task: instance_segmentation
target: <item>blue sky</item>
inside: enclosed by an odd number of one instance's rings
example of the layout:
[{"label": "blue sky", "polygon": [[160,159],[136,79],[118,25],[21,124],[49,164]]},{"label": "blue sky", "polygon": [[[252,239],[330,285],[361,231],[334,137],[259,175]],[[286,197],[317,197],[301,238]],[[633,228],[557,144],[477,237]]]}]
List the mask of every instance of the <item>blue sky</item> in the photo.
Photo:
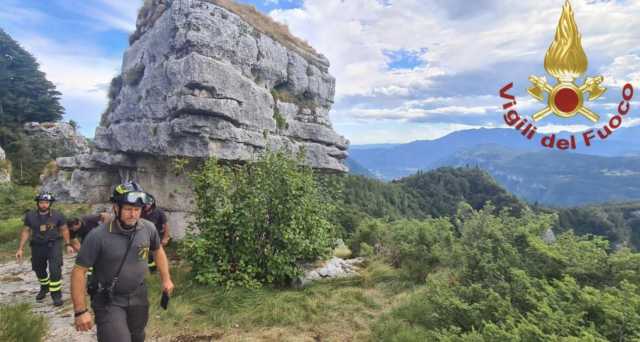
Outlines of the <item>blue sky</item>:
[{"label": "blue sky", "polygon": [[[289,26],[292,33],[306,40],[331,61],[330,71],[336,78],[336,99],[330,115],[335,129],[354,144],[407,142],[420,139],[433,139],[460,129],[504,126],[498,89],[510,81],[515,82],[514,92],[518,97],[518,110],[523,114],[531,114],[545,106],[526,95],[529,74],[543,75],[544,54],[552,40],[564,0],[307,0],[254,0],[241,2],[255,5],[260,11]],[[105,0],[0,0],[0,26],[36,56],[46,74],[63,94],[62,102],[66,109],[65,118],[79,122],[83,134],[91,137],[106,106],[106,90],[109,82],[119,71],[128,36],[135,28],[136,11],[143,1]],[[573,0],[572,4],[589,61],[588,75],[604,75],[609,92],[589,107],[606,117],[620,97],[620,88],[627,80],[640,90],[640,0]],[[541,131],[568,130],[580,131],[591,125],[587,120],[576,118],[569,121],[550,119],[539,124]],[[640,118],[626,117],[625,125],[640,125]],[[640,110],[636,104],[634,115],[640,115]]]}]

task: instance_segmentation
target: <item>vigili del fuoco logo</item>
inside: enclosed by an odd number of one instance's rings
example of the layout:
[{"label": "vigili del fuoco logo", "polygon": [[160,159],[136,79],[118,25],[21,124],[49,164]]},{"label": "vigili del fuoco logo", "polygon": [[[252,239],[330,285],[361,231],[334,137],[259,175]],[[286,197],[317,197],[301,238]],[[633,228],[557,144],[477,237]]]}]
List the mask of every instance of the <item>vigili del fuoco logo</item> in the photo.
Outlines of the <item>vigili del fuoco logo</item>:
[{"label": "vigili del fuoco logo", "polygon": [[582,118],[593,123],[600,121],[600,115],[588,108],[588,102],[596,101],[608,90],[600,84],[605,80],[603,76],[586,77],[580,85],[580,80],[587,70],[588,60],[581,43],[581,38],[569,0],[563,6],[562,13],[556,31],[554,40],[546,53],[544,67],[548,74],[557,80],[553,83],[549,83],[544,75],[540,77],[533,75],[528,78],[531,83],[528,93],[540,102],[547,103],[546,107],[532,115],[531,119],[523,117],[516,111],[517,103],[516,98],[508,93],[513,87],[513,81],[500,89],[500,97],[507,100],[503,105],[505,123],[519,131],[524,138],[534,141],[539,141],[541,145],[547,148],[565,150],[571,149],[575,150],[578,144],[582,143],[587,147],[591,146],[596,140],[605,140],[618,128],[622,125],[623,119],[630,111],[630,103],[634,91],[632,85],[628,83],[623,86],[621,93],[621,100],[617,108],[617,114],[612,116],[601,128],[585,130],[580,136],[572,135],[567,139],[556,138],[556,134],[544,135],[534,140],[537,135],[537,129],[536,124],[552,114],[564,119]]}]

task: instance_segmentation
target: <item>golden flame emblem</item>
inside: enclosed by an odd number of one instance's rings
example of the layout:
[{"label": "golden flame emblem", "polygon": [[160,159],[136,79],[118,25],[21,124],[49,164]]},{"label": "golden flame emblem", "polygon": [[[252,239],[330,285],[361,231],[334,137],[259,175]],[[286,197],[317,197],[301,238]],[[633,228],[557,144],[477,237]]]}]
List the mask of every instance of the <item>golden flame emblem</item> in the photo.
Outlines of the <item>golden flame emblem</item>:
[{"label": "golden flame emblem", "polygon": [[546,71],[557,79],[558,83],[554,87],[549,84],[544,76],[540,77],[532,75],[529,79],[533,86],[528,89],[529,94],[540,101],[544,101],[544,93],[548,94],[548,106],[533,115],[533,120],[538,121],[553,113],[562,118],[571,118],[579,113],[595,123],[599,120],[600,116],[584,106],[584,93],[589,93],[588,101],[594,101],[605,93],[607,89],[600,85],[604,80],[603,76],[587,77],[583,85],[578,86],[575,81],[587,71],[588,60],[581,43],[581,38],[569,0],[567,0],[563,8],[554,39],[545,56],[544,66]]}]

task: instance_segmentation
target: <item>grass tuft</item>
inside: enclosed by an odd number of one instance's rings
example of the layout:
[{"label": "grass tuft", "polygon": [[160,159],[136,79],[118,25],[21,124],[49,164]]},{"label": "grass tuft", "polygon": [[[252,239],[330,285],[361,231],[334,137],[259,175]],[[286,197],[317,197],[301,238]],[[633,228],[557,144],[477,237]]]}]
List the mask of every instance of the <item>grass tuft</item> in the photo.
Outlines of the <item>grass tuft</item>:
[{"label": "grass tuft", "polygon": [[0,341],[23,342],[33,342],[42,341],[47,331],[47,324],[44,317],[32,313],[30,305],[25,303],[16,305],[4,305],[0,306]]}]

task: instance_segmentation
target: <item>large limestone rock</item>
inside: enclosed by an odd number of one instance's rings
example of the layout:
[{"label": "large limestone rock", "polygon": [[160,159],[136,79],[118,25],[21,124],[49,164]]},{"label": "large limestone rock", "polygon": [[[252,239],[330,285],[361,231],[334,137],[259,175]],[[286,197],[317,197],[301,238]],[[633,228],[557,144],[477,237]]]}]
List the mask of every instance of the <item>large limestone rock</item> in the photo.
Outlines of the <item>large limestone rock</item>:
[{"label": "large limestone rock", "polygon": [[[153,0],[146,3],[139,16],[136,31],[124,56],[121,75],[113,80],[110,91],[110,103],[95,134],[96,152],[58,159],[58,173],[44,181],[44,188],[69,201],[82,201],[98,205],[107,201],[109,187],[123,179],[135,179],[157,198],[160,206],[169,212],[174,236],[181,237],[193,206],[192,194],[183,173],[174,172],[172,164],[181,158],[198,159],[213,157],[226,161],[251,161],[267,149],[286,149],[294,153],[302,149],[306,152],[306,163],[315,168],[338,172],[346,171],[343,161],[347,156],[348,141],[333,130],[328,114],[334,98],[335,80],[328,72],[329,61],[293,37],[282,35],[282,29],[263,16],[248,16],[229,0]],[[269,25],[279,29],[270,32]]]},{"label": "large limestone rock", "polygon": [[121,78],[115,81],[112,90],[112,103],[96,132],[96,146],[103,150],[171,156],[206,157],[213,156],[227,160],[251,160],[268,146],[275,148],[287,147],[293,151],[303,148],[307,151],[307,162],[314,167],[343,171],[347,170],[341,161],[346,158],[347,141],[333,131],[328,115],[334,97],[335,80],[328,72],[329,62],[322,56],[289,48],[261,32],[232,12],[211,2],[197,0],[193,1],[156,1],[148,11],[150,18],[140,17],[138,25],[149,28],[125,51]]},{"label": "large limestone rock", "polygon": [[71,124],[64,122],[49,122],[43,123],[31,122],[24,125],[24,130],[31,146],[37,147],[37,151],[40,157],[44,160],[54,160],[58,157],[66,156],[70,156],[83,153],[90,153],[90,148],[89,143],[86,138],[79,134]]},{"label": "large limestone rock", "polygon": [[11,182],[10,173],[11,170],[10,163],[6,158],[5,152],[0,146],[0,184]]}]

